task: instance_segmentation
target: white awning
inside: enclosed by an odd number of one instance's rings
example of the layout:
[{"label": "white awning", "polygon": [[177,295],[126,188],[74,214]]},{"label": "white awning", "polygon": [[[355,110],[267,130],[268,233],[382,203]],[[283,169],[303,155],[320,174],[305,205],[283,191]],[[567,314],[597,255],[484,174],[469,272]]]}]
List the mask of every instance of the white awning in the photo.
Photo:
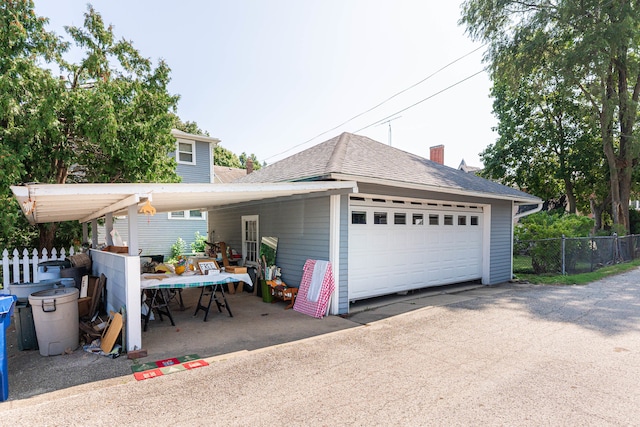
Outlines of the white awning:
[{"label": "white awning", "polygon": [[233,184],[183,183],[172,184],[152,183],[114,184],[30,184],[10,187],[30,224],[66,221],[88,222],[111,213],[115,216],[127,214],[129,206],[138,205],[140,209],[149,202],[156,212],[170,212],[186,210],[207,210],[227,205],[297,195],[308,195],[314,193],[358,193],[357,183],[352,181],[315,181],[311,182],[275,183],[258,184],[254,183]]}]

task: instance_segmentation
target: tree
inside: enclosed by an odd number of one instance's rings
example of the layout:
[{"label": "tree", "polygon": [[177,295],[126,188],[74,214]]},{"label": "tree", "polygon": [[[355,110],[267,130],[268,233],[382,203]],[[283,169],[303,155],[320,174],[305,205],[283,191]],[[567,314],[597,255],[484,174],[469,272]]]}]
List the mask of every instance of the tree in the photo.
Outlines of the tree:
[{"label": "tree", "polygon": [[495,76],[492,91],[494,99],[494,113],[498,119],[497,129],[499,137],[496,143],[488,147],[482,154],[484,168],[481,174],[486,177],[499,180],[508,185],[515,185],[533,193],[546,200],[556,200],[567,197],[569,213],[584,212],[590,210],[590,201],[594,198],[603,199],[609,190],[596,187],[592,184],[604,178],[603,163],[599,154],[599,139],[594,128],[583,117],[588,114],[580,103],[576,102],[570,89],[565,86],[563,81],[557,79],[550,82],[536,80],[536,76],[529,75],[521,79],[516,90],[507,82],[500,82],[500,76]]},{"label": "tree", "polygon": [[515,0],[501,0],[498,5],[494,0],[468,0],[463,5],[463,16],[461,20],[472,38],[489,43],[487,58],[490,62],[492,74],[512,83],[515,88],[522,77],[528,75],[543,62],[546,69],[559,73],[568,86],[581,95],[591,111],[591,118],[598,126],[604,157],[607,161],[611,202],[611,213],[614,224],[629,229],[628,207],[632,181],[632,174],[640,155],[639,140],[633,135],[637,124],[638,100],[640,96],[640,58],[637,54],[640,43],[640,5],[630,0],[533,0],[526,2]]},{"label": "tree", "polygon": [[177,115],[173,114],[174,122],[173,126],[174,128],[189,134],[199,135],[210,136],[208,131],[200,129],[198,125],[195,121],[193,122],[189,121],[183,122]]},{"label": "tree", "polygon": [[10,185],[28,181],[23,179],[26,171],[25,162],[30,154],[27,142],[39,135],[40,120],[53,98],[45,95],[57,91],[57,83],[48,72],[38,67],[36,61],[48,61],[53,59],[62,46],[54,34],[45,30],[46,19],[36,16],[33,1],[7,0],[0,5],[0,243],[5,246],[23,246],[32,241],[38,233],[29,226],[10,190]]},{"label": "tree", "polygon": [[[24,96],[25,89],[6,92],[3,102],[10,107],[11,117],[4,117],[2,146],[14,165],[12,175],[7,177],[11,184],[22,182],[63,183],[90,182],[174,182],[180,180],[175,172],[176,162],[167,154],[175,150],[175,140],[170,133],[178,97],[167,92],[170,68],[161,60],[155,68],[149,59],[143,58],[128,40],[116,40],[111,26],[105,27],[101,15],[88,5],[83,27],[65,27],[72,42],[64,42],[43,30],[47,19],[36,17],[32,1],[6,2],[0,12],[9,29],[18,27],[15,31],[3,29],[3,45],[13,46],[21,44],[23,48],[11,52],[26,71],[2,70],[2,80],[15,87],[29,86],[28,97]],[[40,247],[52,248],[58,224],[40,224]],[[65,61],[64,54],[72,44],[83,50],[85,57],[78,64]],[[62,76],[58,77],[39,63],[58,67]]]},{"label": "tree", "polygon": [[218,166],[224,166],[236,168],[242,168],[243,166],[240,161],[237,155],[225,148],[220,145],[216,145],[214,152],[214,164]]},{"label": "tree", "polygon": [[[218,144],[214,150],[214,165],[238,168],[246,168],[246,162],[247,156],[244,152],[239,156]],[[200,129],[196,122],[182,122],[180,118],[176,114],[174,125],[175,128],[184,132],[196,135],[204,135],[209,136],[209,132],[205,130]],[[254,153],[250,157],[254,162],[254,170],[260,169],[260,165]]]},{"label": "tree", "polygon": [[248,159],[251,159],[253,163],[253,169],[258,171],[261,167],[259,160],[258,160],[256,155],[253,152],[251,155],[247,155],[244,151],[239,157],[240,162],[242,166],[242,167],[246,169],[246,163]]}]

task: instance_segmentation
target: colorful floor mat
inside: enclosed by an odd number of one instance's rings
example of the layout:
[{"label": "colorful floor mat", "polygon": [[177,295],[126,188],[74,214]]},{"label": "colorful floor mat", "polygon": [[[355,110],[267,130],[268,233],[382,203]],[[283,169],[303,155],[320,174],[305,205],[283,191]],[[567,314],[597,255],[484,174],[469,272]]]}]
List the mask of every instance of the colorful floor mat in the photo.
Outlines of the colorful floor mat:
[{"label": "colorful floor mat", "polygon": [[208,363],[200,358],[197,354],[190,355],[174,358],[167,359],[141,364],[134,364],[132,367],[132,371],[136,380],[142,380],[184,371],[194,369],[199,367],[208,366]]}]

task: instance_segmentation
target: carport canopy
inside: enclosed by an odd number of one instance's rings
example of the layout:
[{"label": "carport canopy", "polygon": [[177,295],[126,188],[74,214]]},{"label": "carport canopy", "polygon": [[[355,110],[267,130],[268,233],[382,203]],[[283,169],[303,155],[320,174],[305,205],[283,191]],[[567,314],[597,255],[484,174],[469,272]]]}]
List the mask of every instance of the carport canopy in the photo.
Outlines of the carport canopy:
[{"label": "carport canopy", "polygon": [[336,194],[356,193],[358,189],[355,181],[311,181],[304,182],[221,184],[197,183],[170,183],[66,184],[29,184],[10,187],[28,220],[31,224],[67,221],[77,221],[85,223],[104,217],[108,214],[115,216],[130,214],[135,205],[137,213],[148,202],[157,213],[187,210],[208,210],[218,207],[253,201],[284,197],[309,195],[313,193]]}]

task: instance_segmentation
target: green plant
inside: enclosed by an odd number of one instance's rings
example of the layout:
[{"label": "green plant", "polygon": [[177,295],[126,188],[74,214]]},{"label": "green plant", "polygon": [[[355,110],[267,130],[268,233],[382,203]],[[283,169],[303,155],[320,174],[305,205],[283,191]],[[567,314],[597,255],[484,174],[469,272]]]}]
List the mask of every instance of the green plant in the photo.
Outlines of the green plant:
[{"label": "green plant", "polygon": [[186,251],[186,243],[180,236],[176,241],[171,247],[171,257],[172,259],[176,259],[182,254]]},{"label": "green plant", "polygon": [[[514,255],[523,255],[527,252],[531,257],[532,268],[536,274],[561,272],[562,268],[562,243],[559,239],[566,237],[588,237],[593,227],[593,219],[572,214],[540,212],[524,218],[516,227],[514,231]],[[565,260],[568,268],[575,262],[579,254],[590,248],[585,242],[571,241],[565,245]]]},{"label": "green plant", "polygon": [[195,233],[195,241],[190,244],[192,252],[196,253],[199,252],[205,252],[206,246],[206,236],[201,235],[198,230]]}]

